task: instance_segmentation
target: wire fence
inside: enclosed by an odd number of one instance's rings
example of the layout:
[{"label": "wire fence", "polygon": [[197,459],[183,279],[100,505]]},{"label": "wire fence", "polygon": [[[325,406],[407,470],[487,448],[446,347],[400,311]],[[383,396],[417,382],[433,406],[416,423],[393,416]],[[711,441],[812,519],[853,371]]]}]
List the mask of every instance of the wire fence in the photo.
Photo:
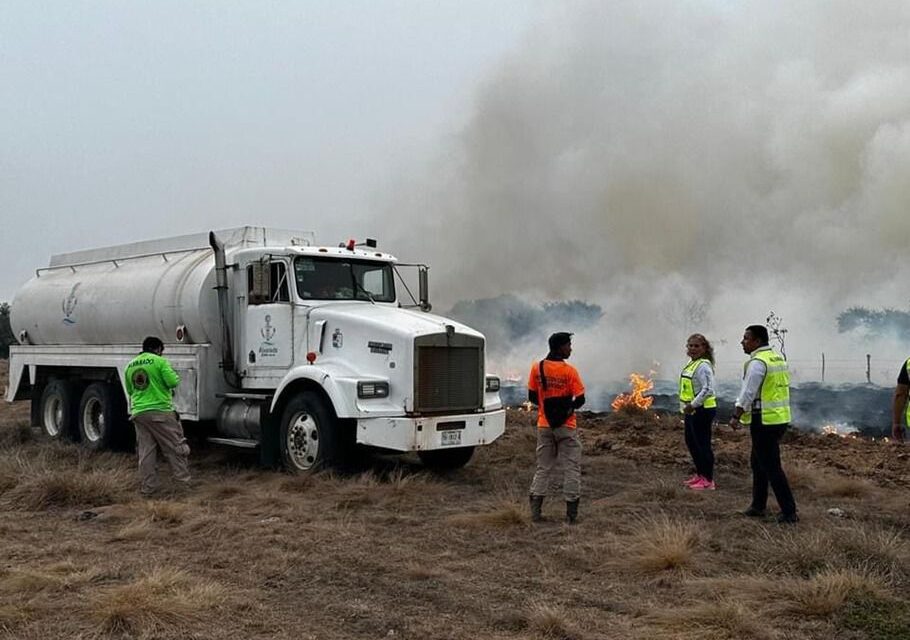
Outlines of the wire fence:
[{"label": "wire fence", "polygon": [[[822,352],[817,358],[788,358],[788,363],[792,378],[797,382],[816,382],[870,384],[887,386],[895,384],[901,367],[905,364],[907,357],[897,358],[892,354],[866,354],[856,357],[837,357]],[[717,377],[723,379],[742,378],[743,363],[719,363],[716,368]]]}]

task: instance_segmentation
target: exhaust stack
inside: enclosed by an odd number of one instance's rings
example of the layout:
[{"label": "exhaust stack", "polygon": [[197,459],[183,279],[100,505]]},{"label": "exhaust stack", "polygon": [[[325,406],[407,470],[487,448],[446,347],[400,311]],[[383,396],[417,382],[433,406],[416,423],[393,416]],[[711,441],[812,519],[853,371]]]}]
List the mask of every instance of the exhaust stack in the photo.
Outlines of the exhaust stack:
[{"label": "exhaust stack", "polygon": [[241,386],[239,377],[236,372],[232,344],[231,332],[228,317],[228,288],[226,272],[226,262],[224,246],[212,230],[209,235],[209,243],[213,250],[215,262],[216,286],[219,314],[222,333],[222,359],[221,366],[225,379],[229,385],[239,388]]}]

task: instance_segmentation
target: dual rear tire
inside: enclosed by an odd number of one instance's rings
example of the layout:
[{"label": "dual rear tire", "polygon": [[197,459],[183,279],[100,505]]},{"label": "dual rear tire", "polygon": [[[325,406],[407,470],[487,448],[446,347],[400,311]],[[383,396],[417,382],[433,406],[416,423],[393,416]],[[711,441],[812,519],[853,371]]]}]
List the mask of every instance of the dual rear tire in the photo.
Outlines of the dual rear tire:
[{"label": "dual rear tire", "polygon": [[125,402],[121,390],[112,384],[104,382],[93,382],[84,387],[71,380],[55,379],[47,383],[42,393],[38,413],[41,427],[52,440],[78,440],[81,445],[91,450],[104,450],[128,446],[131,441]]}]

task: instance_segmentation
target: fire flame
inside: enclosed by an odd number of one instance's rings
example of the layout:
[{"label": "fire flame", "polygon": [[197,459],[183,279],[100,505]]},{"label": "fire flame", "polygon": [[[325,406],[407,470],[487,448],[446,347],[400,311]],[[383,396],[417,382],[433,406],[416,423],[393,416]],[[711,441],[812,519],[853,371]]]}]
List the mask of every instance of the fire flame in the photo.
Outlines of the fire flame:
[{"label": "fire flame", "polygon": [[650,376],[653,372],[648,377],[637,373],[631,373],[629,377],[632,390],[629,394],[620,394],[612,401],[611,406],[614,410],[618,410],[624,407],[632,407],[644,410],[650,408],[653,402],[653,398],[644,396],[644,393],[653,389],[654,385],[653,381]]},{"label": "fire flame", "polygon": [[856,432],[855,434],[856,429],[842,424],[827,424],[822,426],[820,430],[822,435],[831,435],[843,438],[858,439]]}]

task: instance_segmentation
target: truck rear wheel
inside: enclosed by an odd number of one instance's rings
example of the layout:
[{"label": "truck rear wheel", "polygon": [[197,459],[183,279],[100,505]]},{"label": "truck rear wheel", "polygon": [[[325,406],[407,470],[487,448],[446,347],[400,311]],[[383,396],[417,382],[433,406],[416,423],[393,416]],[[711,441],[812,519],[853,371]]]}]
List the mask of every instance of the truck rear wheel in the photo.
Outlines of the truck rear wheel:
[{"label": "truck rear wheel", "polygon": [[332,410],[315,392],[306,391],[294,397],[289,401],[282,415],[281,428],[281,449],[284,466],[289,471],[296,473],[309,473],[336,463],[339,453],[338,434],[336,428],[336,419]]},{"label": "truck rear wheel", "polygon": [[123,403],[116,394],[116,390],[109,384],[102,382],[96,382],[89,385],[82,395],[78,415],[78,422],[81,445],[93,450],[102,450],[114,448],[123,435],[126,415]]},{"label": "truck rear wheel", "polygon": [[44,431],[50,438],[59,440],[72,438],[75,434],[76,410],[77,395],[75,384],[66,380],[56,379],[48,382],[41,395],[39,413],[41,425]]},{"label": "truck rear wheel", "polygon": [[474,453],[475,447],[458,447],[458,448],[424,451],[418,452],[418,456],[425,466],[435,471],[448,471],[458,469],[466,465],[470,460]]}]

